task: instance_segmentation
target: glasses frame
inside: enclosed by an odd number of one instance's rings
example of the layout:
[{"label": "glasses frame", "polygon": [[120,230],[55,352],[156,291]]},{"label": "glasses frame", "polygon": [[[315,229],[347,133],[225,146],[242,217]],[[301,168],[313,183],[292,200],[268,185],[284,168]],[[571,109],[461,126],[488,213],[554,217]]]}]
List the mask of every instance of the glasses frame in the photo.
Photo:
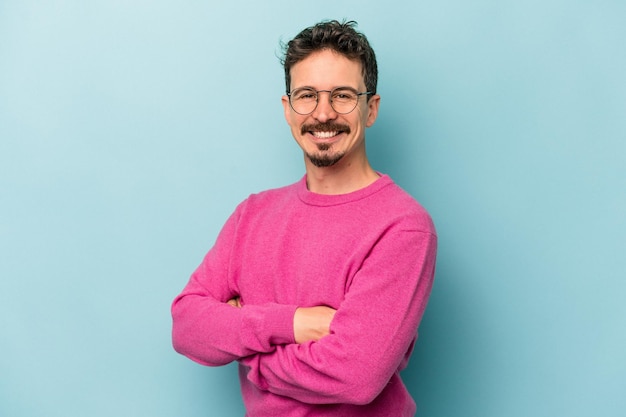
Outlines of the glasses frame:
[{"label": "glasses frame", "polygon": [[[341,87],[337,87],[330,90],[317,90],[313,88],[309,87],[301,87],[296,89],[292,91],[287,91],[286,94],[288,96],[291,109],[296,113],[302,115],[308,115],[313,113],[316,109],[319,103],[319,93],[325,92],[329,93],[329,99],[332,110],[339,114],[348,114],[352,112],[357,107],[359,98],[362,96],[369,96],[375,93],[368,91],[363,92],[359,92],[355,89],[351,87],[343,86]],[[315,105],[311,111],[306,113],[302,113],[296,110],[293,105],[292,100],[292,94],[300,90],[310,90],[311,92],[315,92],[316,98]],[[337,111],[334,106],[332,97],[334,92],[338,90],[347,90],[351,91],[356,94],[357,98],[354,106],[350,111],[344,112]]]}]

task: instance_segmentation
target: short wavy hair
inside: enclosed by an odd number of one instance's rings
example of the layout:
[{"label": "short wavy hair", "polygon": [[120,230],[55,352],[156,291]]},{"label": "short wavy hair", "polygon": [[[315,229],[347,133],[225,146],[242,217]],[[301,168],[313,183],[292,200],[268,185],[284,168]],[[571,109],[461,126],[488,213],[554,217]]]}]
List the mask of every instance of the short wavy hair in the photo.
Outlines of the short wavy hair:
[{"label": "short wavy hair", "polygon": [[375,54],[365,35],[356,30],[357,23],[353,21],[340,22],[336,20],[324,21],[303,30],[291,40],[283,45],[283,57],[281,61],[285,72],[286,92],[289,93],[291,88],[291,70],[292,66],[308,57],[312,53],[325,49],[329,49],[337,52],[352,60],[359,61],[362,65],[362,72],[367,91],[376,93],[378,72]]}]

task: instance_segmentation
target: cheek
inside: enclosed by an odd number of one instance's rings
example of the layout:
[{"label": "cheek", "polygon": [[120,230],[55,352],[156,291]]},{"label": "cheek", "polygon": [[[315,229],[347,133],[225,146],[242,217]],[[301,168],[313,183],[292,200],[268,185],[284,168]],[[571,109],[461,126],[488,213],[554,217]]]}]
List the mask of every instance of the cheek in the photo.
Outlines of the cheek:
[{"label": "cheek", "polygon": [[289,126],[293,128],[298,125],[298,115],[293,112],[289,104],[288,100],[284,97],[282,101],[283,106],[284,110],[284,116],[286,121]]},{"label": "cheek", "polygon": [[285,119],[287,123],[290,127],[293,130],[296,123],[293,116],[291,111],[289,109],[285,109],[284,114]]},{"label": "cheek", "polygon": [[359,109],[358,118],[354,121],[356,126],[357,124],[360,128],[369,127],[369,113],[366,108],[364,109]]}]

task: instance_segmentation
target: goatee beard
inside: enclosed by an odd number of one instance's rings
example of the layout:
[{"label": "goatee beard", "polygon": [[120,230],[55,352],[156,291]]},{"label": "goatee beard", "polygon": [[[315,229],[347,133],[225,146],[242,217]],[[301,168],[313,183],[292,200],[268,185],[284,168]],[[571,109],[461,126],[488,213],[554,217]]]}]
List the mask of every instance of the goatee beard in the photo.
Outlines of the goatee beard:
[{"label": "goatee beard", "polygon": [[311,153],[307,154],[307,156],[313,165],[317,167],[329,167],[334,165],[341,160],[345,153],[329,154],[323,153],[329,150],[332,146],[329,144],[318,144],[318,149],[320,152],[315,154]]}]

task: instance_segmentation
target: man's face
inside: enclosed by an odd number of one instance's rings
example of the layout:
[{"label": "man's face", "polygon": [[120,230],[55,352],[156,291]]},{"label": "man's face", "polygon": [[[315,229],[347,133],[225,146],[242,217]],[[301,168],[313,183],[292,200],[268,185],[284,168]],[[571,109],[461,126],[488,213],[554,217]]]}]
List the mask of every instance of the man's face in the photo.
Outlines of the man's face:
[{"label": "man's face", "polygon": [[[323,92],[318,94],[318,105],[311,114],[303,115],[296,113],[291,107],[287,96],[282,97],[285,117],[295,139],[307,157],[307,163],[320,167],[341,164],[359,163],[365,161],[365,129],[373,124],[377,116],[380,97],[374,94],[368,102],[365,96],[360,96],[355,109],[347,114],[339,114],[331,106],[329,93]],[[309,87],[316,90],[332,90],[338,87],[349,87],[359,92],[365,92],[366,88],[363,79],[360,62],[351,60],[333,50],[323,50],[314,53],[291,67],[291,91],[304,87]]]}]

